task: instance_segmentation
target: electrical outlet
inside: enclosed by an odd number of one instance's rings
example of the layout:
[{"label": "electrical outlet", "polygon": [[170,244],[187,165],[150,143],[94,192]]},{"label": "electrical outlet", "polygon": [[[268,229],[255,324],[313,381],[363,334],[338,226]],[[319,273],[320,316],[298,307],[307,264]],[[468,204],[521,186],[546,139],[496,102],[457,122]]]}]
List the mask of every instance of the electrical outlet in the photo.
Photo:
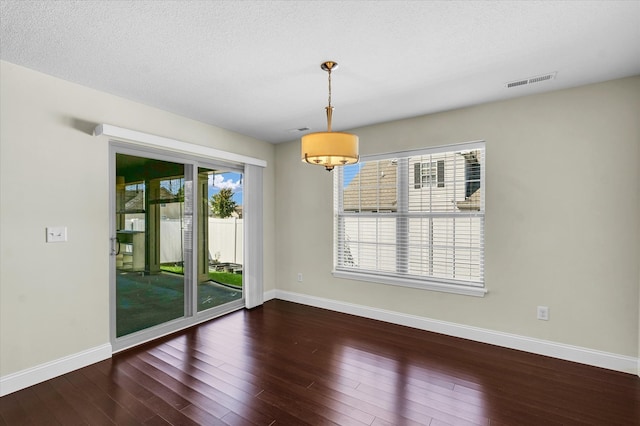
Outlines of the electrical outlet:
[{"label": "electrical outlet", "polygon": [[548,321],[549,319],[549,307],[545,306],[538,306],[537,309],[537,319],[539,320],[543,320]]},{"label": "electrical outlet", "polygon": [[298,273],[297,276],[297,280],[298,282],[302,282],[303,281],[303,277],[302,273]]}]

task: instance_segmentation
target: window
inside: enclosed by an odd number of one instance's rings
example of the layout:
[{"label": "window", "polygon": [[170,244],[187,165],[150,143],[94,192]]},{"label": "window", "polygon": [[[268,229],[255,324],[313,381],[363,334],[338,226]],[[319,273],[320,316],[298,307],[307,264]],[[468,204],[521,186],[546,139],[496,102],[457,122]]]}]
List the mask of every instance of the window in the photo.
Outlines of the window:
[{"label": "window", "polygon": [[414,166],[414,175],[415,189],[437,185],[437,187],[444,187],[444,160],[438,160],[438,161],[415,163]]},{"label": "window", "polygon": [[476,295],[484,295],[484,141],[449,146],[363,157],[360,163],[336,169],[334,180],[335,235],[334,240],[334,276]]}]

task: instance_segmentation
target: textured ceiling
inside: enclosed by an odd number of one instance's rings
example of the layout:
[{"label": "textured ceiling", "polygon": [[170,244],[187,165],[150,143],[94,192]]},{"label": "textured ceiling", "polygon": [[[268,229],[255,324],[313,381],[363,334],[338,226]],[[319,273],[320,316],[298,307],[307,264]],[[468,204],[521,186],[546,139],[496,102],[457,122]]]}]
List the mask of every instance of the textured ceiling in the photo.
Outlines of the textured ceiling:
[{"label": "textured ceiling", "polygon": [[[336,60],[341,66],[333,74],[334,131],[492,101],[640,74],[640,1],[217,1],[0,1],[0,56],[3,60],[273,143],[296,139],[302,134],[291,130],[306,127],[318,132],[326,128],[324,108],[327,102],[327,75],[318,67],[323,60]],[[554,72],[555,79],[507,89],[505,83]]]}]

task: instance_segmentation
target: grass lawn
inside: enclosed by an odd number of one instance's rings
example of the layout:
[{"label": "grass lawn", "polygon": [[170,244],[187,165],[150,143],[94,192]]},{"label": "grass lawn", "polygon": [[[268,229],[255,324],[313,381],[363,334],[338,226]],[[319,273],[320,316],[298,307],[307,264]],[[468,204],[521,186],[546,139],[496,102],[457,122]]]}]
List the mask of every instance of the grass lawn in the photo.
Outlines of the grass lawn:
[{"label": "grass lawn", "polygon": [[[224,284],[239,288],[242,288],[242,274],[239,274],[224,272],[209,271],[209,278],[213,281]],[[183,275],[183,267],[181,266],[162,265],[160,270],[164,271]]]}]

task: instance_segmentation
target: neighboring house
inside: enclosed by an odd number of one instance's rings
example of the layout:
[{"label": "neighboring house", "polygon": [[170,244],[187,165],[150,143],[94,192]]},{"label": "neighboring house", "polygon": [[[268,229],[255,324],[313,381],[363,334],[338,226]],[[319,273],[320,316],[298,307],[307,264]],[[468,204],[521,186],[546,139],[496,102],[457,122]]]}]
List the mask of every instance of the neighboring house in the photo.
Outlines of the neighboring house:
[{"label": "neighboring house", "polygon": [[[431,206],[443,211],[462,210],[480,210],[480,175],[481,165],[476,151],[462,153],[456,153],[454,158],[445,154],[437,154],[411,158],[408,165],[409,199],[409,210],[419,209],[424,205],[421,201],[428,191]],[[344,211],[359,212],[397,212],[397,194],[398,166],[396,160],[382,160],[371,162],[365,162],[355,166],[348,166],[358,170],[344,189],[343,194]]]},{"label": "neighboring house", "polygon": [[393,212],[397,211],[397,163],[393,160],[385,160],[377,162],[367,162],[351,167],[359,170],[352,179],[344,190],[344,211],[373,211],[377,212],[384,211],[389,211]]},{"label": "neighboring house", "polygon": [[243,206],[241,205],[236,205],[234,212],[232,213],[232,217],[239,218],[237,219],[242,219],[243,217]]},{"label": "neighboring house", "polygon": [[[344,181],[348,182],[343,190],[342,197],[344,214],[338,222],[339,234],[344,233],[344,258],[340,266],[357,269],[464,280],[479,280],[481,275],[481,254],[475,249],[478,237],[481,233],[481,221],[471,213],[481,210],[481,159],[478,151],[450,152],[410,157],[406,160],[387,159],[348,166],[344,169]],[[405,266],[400,266],[397,248],[406,243],[406,255],[408,260]],[[399,183],[406,186],[406,206],[398,205]],[[399,161],[405,161],[404,169],[407,176],[399,176]],[[407,229],[406,234],[398,229]]]}]

